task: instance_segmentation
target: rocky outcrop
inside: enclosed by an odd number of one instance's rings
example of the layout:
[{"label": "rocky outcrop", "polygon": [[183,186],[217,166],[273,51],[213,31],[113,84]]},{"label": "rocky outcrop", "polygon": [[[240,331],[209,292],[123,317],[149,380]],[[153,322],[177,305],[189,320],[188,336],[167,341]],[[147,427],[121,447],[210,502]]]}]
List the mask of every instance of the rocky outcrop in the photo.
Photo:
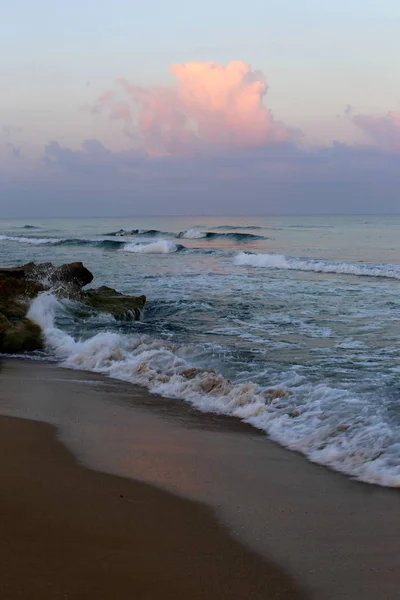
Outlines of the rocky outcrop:
[{"label": "rocky outcrop", "polygon": [[106,312],[121,320],[137,320],[141,317],[146,300],[145,296],[126,296],[106,286],[95,289],[83,290],[82,288],[93,281],[93,274],[81,264],[77,262],[60,266],[55,266],[50,263],[43,263],[39,264],[31,263],[22,266],[11,268],[0,268],[0,353],[20,353],[43,349],[43,341],[40,328],[26,317],[30,301],[43,291],[50,290],[62,297],[70,297],[86,306],[88,311]]},{"label": "rocky outcrop", "polygon": [[111,314],[118,320],[139,320],[143,312],[144,306],[146,301],[146,297],[142,295],[137,297],[124,295],[107,286],[102,286],[98,288],[86,290],[81,292],[81,299],[83,303],[99,311]]},{"label": "rocky outcrop", "polygon": [[43,285],[38,282],[21,280],[20,271],[16,277],[12,277],[9,272],[5,275],[0,271],[0,352],[11,353],[19,353],[29,351],[42,349],[43,343],[41,332],[39,327],[26,318],[26,314],[29,302],[39,293],[45,289]]},{"label": "rocky outcrop", "polygon": [[0,268],[0,278],[9,279],[17,279],[27,281],[41,282],[47,287],[52,287],[58,285],[74,287],[79,289],[88,284],[93,280],[93,274],[80,262],[75,262],[57,267],[50,263],[39,263],[41,264],[29,263],[20,267],[8,268]]}]

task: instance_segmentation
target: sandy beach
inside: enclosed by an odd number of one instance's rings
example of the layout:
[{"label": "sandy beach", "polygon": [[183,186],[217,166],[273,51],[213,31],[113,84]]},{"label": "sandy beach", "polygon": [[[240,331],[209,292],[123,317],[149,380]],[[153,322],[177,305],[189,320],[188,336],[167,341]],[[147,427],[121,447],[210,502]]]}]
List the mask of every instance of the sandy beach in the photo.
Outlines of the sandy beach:
[{"label": "sandy beach", "polygon": [[2,568],[0,595],[3,600],[14,599],[141,599],[171,598],[204,599],[234,598],[241,599],[301,599],[306,597],[282,570],[231,539],[227,531],[215,521],[211,509],[179,498],[148,485],[94,472],[78,465],[70,453],[54,440],[54,428],[49,425],[25,420],[3,417],[0,421],[0,498],[1,528],[0,557]]},{"label": "sandy beach", "polygon": [[396,600],[400,578],[398,491],[362,484],[305,461],[303,457],[277,446],[261,434],[234,419],[198,413],[180,401],[158,398],[141,388],[85,372],[71,371],[41,362],[8,359],[1,362],[0,383],[0,435],[2,536],[1,541],[1,598],[188,598],[288,599],[292,598]]}]

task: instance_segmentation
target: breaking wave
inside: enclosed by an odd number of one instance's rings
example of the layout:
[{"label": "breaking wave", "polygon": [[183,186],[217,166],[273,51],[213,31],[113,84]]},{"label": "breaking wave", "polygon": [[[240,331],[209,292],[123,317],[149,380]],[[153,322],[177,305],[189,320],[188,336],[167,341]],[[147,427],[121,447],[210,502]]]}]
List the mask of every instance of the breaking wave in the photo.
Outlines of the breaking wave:
[{"label": "breaking wave", "polygon": [[248,233],[232,232],[227,233],[209,232],[205,232],[197,231],[193,229],[188,230],[175,235],[179,238],[199,239],[201,238],[209,240],[218,239],[227,239],[238,242],[256,241],[257,240],[267,239],[266,237]]},{"label": "breaking wave", "polygon": [[343,262],[336,262],[321,260],[294,258],[276,254],[252,254],[242,252],[235,256],[234,261],[236,265],[245,266],[259,267],[282,270],[294,270],[321,273],[330,273],[354,275],[359,276],[380,277],[396,279],[400,279],[400,265],[390,264],[373,265],[365,264],[355,264]]},{"label": "breaking wave", "polygon": [[207,237],[207,233],[205,232],[199,231],[195,229],[189,229],[177,235],[177,237],[188,239],[203,239]]},{"label": "breaking wave", "polygon": [[[268,239],[263,236],[248,233],[244,233],[232,231],[225,233],[214,231],[203,231],[193,228],[177,233],[165,232],[158,230],[141,230],[137,229],[131,230],[126,230],[122,229],[118,231],[105,234],[104,235],[116,237],[132,237],[136,236],[151,237],[166,237],[188,239],[203,239],[207,240],[220,239],[227,239],[239,242],[254,241],[264,239]],[[221,226],[215,229],[222,229]]]},{"label": "breaking wave", "polygon": [[68,239],[58,238],[22,237],[12,236],[0,235],[0,241],[9,241],[23,244],[61,246],[89,246],[107,249],[118,249],[125,244],[125,242],[113,240],[102,240],[92,239],[72,238]]},{"label": "breaking wave", "polygon": [[163,232],[159,230],[152,229],[146,230],[137,229],[129,230],[121,229],[117,231],[104,234],[102,235],[108,236],[121,237],[140,236],[147,237],[168,236],[172,236],[175,234],[170,234],[167,232]]},{"label": "breaking wave", "polygon": [[26,237],[12,236],[4,235],[0,235],[0,241],[8,241],[27,244],[38,245],[44,245],[56,243],[62,240],[54,238],[48,238]]},{"label": "breaking wave", "polygon": [[125,252],[141,253],[152,254],[160,254],[171,253],[179,251],[185,248],[179,244],[175,244],[168,240],[159,240],[151,243],[137,244],[133,242],[128,244],[123,245],[121,249]]},{"label": "breaking wave", "polygon": [[96,372],[125,381],[146,386],[151,391],[167,398],[183,399],[202,411],[224,414],[238,418],[265,432],[274,440],[291,449],[302,453],[312,461],[351,475],[366,482],[395,487],[400,486],[400,460],[399,427],[391,427],[385,419],[385,409],[345,390],[331,387],[323,383],[311,384],[303,377],[293,374],[278,386],[262,387],[252,382],[234,383],[218,372],[203,369],[191,364],[187,351],[165,340],[137,334],[130,335],[105,331],[87,339],[76,339],[56,326],[55,315],[68,312],[68,304],[61,303],[52,293],[45,292],[32,301],[28,316],[42,328],[48,352],[65,367]]}]

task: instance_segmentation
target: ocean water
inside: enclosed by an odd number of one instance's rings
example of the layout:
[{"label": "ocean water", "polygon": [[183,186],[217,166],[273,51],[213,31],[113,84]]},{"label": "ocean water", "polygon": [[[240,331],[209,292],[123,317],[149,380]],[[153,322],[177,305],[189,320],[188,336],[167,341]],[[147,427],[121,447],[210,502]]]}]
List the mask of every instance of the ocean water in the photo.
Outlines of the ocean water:
[{"label": "ocean water", "polygon": [[395,487],[400,485],[400,216],[207,217],[127,218],[67,220],[0,220],[0,265],[9,266],[32,261],[51,261],[56,264],[80,260],[95,274],[94,286],[105,284],[129,294],[146,294],[147,304],[142,322],[116,322],[111,315],[90,315],[84,318],[77,303],[57,299],[53,293],[44,293],[31,303],[28,316],[42,326],[47,347],[45,356],[73,369],[84,369],[142,385],[167,398],[179,398],[202,411],[222,413],[246,421],[282,445],[305,455],[308,459],[366,482]]}]

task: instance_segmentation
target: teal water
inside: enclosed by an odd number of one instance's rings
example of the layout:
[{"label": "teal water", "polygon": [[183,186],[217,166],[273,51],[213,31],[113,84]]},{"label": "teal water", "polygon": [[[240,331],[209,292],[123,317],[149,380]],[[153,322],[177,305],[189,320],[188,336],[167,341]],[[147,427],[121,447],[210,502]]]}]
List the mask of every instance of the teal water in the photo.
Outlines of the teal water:
[{"label": "teal water", "polygon": [[[398,343],[400,331],[400,217],[387,216],[285,217],[266,218],[242,217],[129,218],[64,220],[0,221],[0,263],[7,266],[35,260],[60,263],[81,260],[95,275],[94,285],[106,284],[129,294],[145,294],[148,300],[143,320],[137,323],[118,323],[110,316],[78,318],[76,305],[47,294],[34,301],[30,314],[44,329],[48,355],[68,367],[91,370],[144,385],[166,397],[176,397],[195,405],[199,410],[221,412],[249,422],[280,443],[304,454],[310,459],[366,481],[391,486],[400,486],[400,355]],[[189,365],[206,369],[190,381],[181,374]]]}]

